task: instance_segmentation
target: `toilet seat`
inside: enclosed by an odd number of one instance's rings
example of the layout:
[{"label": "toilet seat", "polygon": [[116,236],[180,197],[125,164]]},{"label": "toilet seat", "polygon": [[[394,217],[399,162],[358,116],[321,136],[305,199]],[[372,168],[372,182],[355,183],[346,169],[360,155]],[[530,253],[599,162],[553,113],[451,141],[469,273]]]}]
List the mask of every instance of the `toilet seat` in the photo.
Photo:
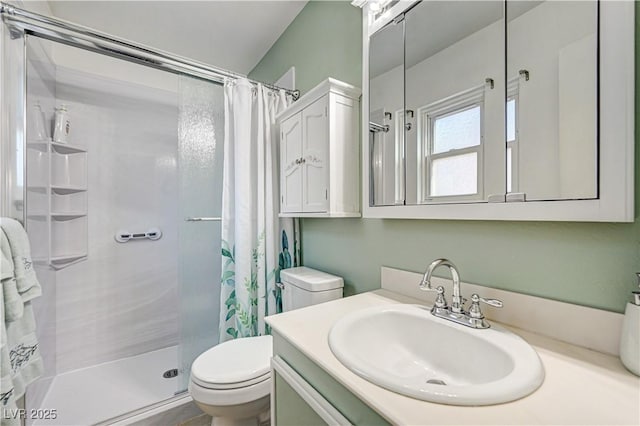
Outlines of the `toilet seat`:
[{"label": "toilet seat", "polygon": [[255,384],[235,389],[216,389],[206,388],[201,386],[191,379],[188,386],[188,391],[196,403],[203,404],[216,407],[221,406],[233,406],[242,404],[246,404],[263,400],[268,401],[271,387],[271,381],[268,374],[266,379]]},{"label": "toilet seat", "polygon": [[192,375],[191,380],[195,383],[202,387],[207,389],[218,390],[227,390],[238,389],[250,386],[261,382],[269,379],[270,373],[263,374],[264,375],[244,381],[232,383],[225,384],[215,383],[211,383],[207,381],[202,380]]},{"label": "toilet seat", "polygon": [[229,390],[249,387],[264,382],[270,378],[270,361],[272,353],[272,337],[267,335],[237,339],[225,342],[210,349],[197,357],[192,366],[191,373],[191,381],[203,388],[214,390]]}]

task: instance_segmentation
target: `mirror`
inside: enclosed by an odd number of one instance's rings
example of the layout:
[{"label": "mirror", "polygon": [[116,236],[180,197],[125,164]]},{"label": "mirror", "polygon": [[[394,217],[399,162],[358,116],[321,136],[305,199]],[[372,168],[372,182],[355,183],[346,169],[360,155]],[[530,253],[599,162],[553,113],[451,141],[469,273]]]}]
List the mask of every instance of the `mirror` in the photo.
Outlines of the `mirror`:
[{"label": "mirror", "polygon": [[405,77],[407,177],[406,204],[486,201],[489,195],[504,193],[503,126],[504,25],[502,1],[423,1],[405,14]]},{"label": "mirror", "polygon": [[392,22],[370,38],[369,70],[369,103],[370,191],[371,205],[404,205],[405,177],[404,152],[404,64],[404,22]]},{"label": "mirror", "polygon": [[542,200],[585,199],[598,198],[598,178],[597,99],[598,5],[597,1],[510,1],[506,3],[507,27],[507,118],[506,123],[507,191],[527,201]]},{"label": "mirror", "polygon": [[557,200],[598,198],[598,1],[426,1],[418,2],[369,38],[369,135],[370,181],[369,204],[375,206]]}]

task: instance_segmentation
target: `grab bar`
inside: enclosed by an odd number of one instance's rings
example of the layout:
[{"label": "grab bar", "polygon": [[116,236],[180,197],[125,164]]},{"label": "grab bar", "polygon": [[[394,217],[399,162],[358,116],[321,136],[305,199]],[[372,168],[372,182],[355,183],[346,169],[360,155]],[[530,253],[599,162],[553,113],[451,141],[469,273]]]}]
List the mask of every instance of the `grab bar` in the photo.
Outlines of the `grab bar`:
[{"label": "grab bar", "polygon": [[220,221],[223,219],[220,217],[187,217],[189,218],[185,218],[185,221],[191,222],[202,221]]},{"label": "grab bar", "polygon": [[154,241],[160,239],[162,236],[162,232],[159,228],[153,227],[144,232],[132,233],[125,230],[121,230],[117,231],[115,236],[115,240],[120,243],[125,243],[131,240],[148,239]]}]

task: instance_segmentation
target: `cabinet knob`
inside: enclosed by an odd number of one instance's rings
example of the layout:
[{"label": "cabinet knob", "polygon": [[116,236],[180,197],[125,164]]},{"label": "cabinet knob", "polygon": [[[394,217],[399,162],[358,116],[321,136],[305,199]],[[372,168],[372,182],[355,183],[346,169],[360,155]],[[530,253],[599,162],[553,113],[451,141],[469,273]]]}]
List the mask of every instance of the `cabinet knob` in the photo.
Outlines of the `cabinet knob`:
[{"label": "cabinet knob", "polygon": [[306,159],[304,158],[302,158],[300,159],[301,163],[306,163]]},{"label": "cabinet knob", "polygon": [[295,162],[295,164],[301,164],[301,163],[300,159],[296,159]]}]

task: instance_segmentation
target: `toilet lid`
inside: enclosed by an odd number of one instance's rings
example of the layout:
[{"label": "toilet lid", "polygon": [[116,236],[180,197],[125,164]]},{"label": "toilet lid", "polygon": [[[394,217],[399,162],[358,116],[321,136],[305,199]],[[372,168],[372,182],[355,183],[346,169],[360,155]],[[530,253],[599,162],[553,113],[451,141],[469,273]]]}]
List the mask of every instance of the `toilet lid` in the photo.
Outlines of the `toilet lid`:
[{"label": "toilet lid", "polygon": [[270,361],[272,354],[272,336],[258,336],[256,337],[241,338],[225,342],[210,349],[202,354],[193,362],[191,370],[192,380],[202,386],[221,389],[241,387],[260,382],[268,378],[270,369]]}]

